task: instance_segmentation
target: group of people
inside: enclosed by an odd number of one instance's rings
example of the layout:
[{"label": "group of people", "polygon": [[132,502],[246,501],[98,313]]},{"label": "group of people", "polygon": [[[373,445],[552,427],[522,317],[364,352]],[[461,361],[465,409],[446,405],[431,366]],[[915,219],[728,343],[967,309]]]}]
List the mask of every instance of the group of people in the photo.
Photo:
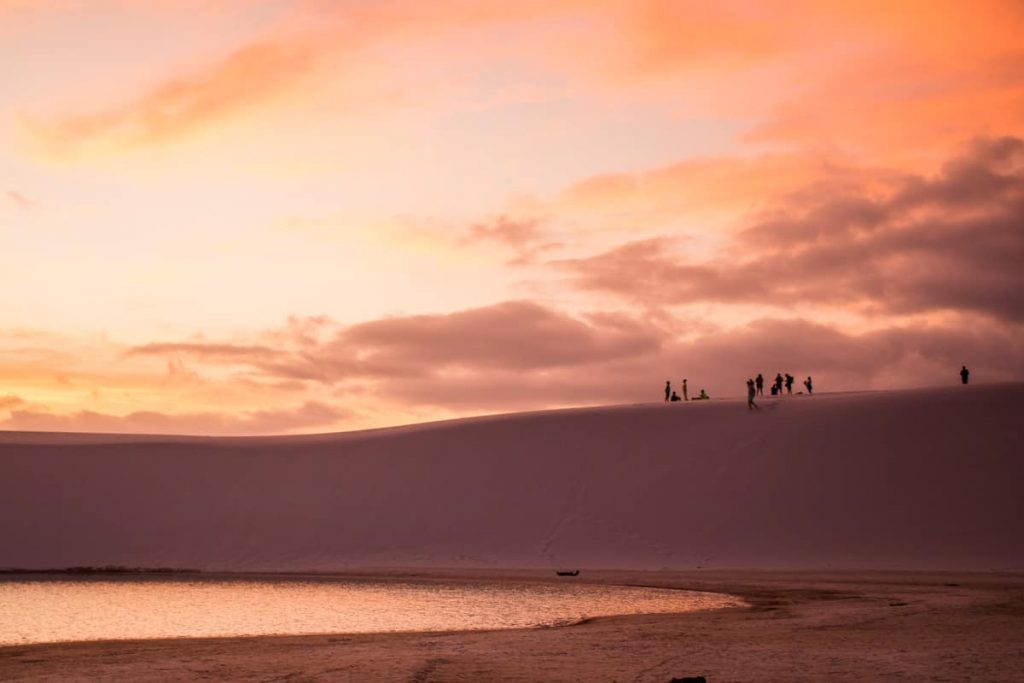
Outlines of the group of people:
[{"label": "group of people", "polygon": [[[664,389],[664,398],[665,402],[689,401],[688,388],[688,379],[683,378],[681,386],[682,397],[673,389],[669,380],[666,381]],[[759,373],[756,379],[747,379],[748,397],[748,407],[756,408],[754,401],[756,395],[764,395],[764,376]],[[788,394],[792,394],[792,387],[795,379],[792,375],[779,373],[770,389],[772,396],[781,395],[784,387]],[[808,395],[813,393],[813,381],[809,375],[804,382]],[[705,389],[701,388],[699,395],[692,400],[706,400],[710,398]]]},{"label": "group of people", "polygon": [[[748,401],[748,409],[758,408],[755,402],[755,396],[764,396],[764,379],[763,375],[759,373],[755,379],[747,379]],[[787,372],[784,376],[779,372],[770,388],[770,392],[772,396],[782,395],[784,387],[787,394],[791,395],[795,378]],[[808,395],[813,395],[813,381],[810,375],[803,382]]]},{"label": "group of people", "polygon": [[[782,395],[784,387],[787,394],[792,394],[792,388],[796,378],[788,373],[784,375],[779,372],[770,388],[771,395]],[[752,383],[756,390],[756,394],[760,396],[764,396],[764,377],[760,372],[754,380],[748,380],[748,388]],[[813,394],[813,380],[809,375],[803,382],[808,394]]]},{"label": "group of people", "polygon": [[[756,378],[747,380],[748,409],[758,408],[755,402],[756,396],[764,396],[764,377],[760,372]],[[784,388],[787,394],[791,395],[795,377],[787,373],[778,373],[773,383],[770,387],[770,395],[775,396],[781,396]],[[688,380],[683,378],[681,387],[682,398],[672,389],[670,381],[665,382],[665,402],[689,401],[688,392]],[[963,385],[968,384],[970,372],[965,365],[961,367],[960,376]],[[803,382],[808,396],[813,394],[813,379],[809,375]],[[705,400],[710,398],[702,387],[699,395],[693,400]]]},{"label": "group of people", "polygon": [[[665,402],[675,402],[683,400],[689,401],[688,392],[688,380],[684,378],[681,386],[682,398],[671,388],[671,383],[667,379],[665,386]],[[702,387],[699,394],[692,400],[708,400],[710,397]]]}]

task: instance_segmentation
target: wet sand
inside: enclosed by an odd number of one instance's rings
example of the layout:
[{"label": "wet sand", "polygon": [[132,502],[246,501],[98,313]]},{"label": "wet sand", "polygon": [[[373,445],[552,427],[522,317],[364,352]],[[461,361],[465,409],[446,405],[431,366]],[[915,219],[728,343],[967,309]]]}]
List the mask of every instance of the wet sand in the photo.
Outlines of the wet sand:
[{"label": "wet sand", "polygon": [[[703,675],[710,681],[854,681],[873,680],[1020,681],[1024,675],[1024,574],[891,572],[585,572],[578,580],[717,591],[742,597],[750,606],[696,613],[601,618],[566,627],[507,631],[90,642],[0,648],[0,681],[182,681],[189,680],[306,681],[668,681],[675,677]],[[430,572],[440,578],[565,580],[537,572],[463,572]],[[425,576],[391,572],[395,576]]]}]

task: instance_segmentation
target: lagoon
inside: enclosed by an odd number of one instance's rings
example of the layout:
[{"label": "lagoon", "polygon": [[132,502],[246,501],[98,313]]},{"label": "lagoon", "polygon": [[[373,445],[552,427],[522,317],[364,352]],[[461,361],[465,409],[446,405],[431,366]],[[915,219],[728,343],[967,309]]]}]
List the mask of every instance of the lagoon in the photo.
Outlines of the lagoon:
[{"label": "lagoon", "polygon": [[0,645],[103,640],[397,632],[402,631],[461,631],[539,627],[569,624],[588,618],[627,614],[686,612],[740,605],[740,600],[721,594],[576,582],[483,581],[274,577],[129,575],[113,577],[101,576],[32,575],[0,578]]}]

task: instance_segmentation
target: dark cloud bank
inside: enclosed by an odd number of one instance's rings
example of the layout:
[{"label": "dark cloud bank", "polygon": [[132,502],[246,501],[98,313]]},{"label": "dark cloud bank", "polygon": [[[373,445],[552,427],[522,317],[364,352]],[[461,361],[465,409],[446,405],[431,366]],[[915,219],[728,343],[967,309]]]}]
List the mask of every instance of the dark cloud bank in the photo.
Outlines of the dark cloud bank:
[{"label": "dark cloud bank", "polygon": [[1024,321],[1024,292],[1021,273],[1024,262],[1024,141],[1014,138],[976,140],[966,153],[946,164],[938,178],[905,177],[883,193],[833,194],[825,184],[794,194],[788,202],[740,233],[723,257],[704,263],[687,263],[666,238],[631,243],[589,258],[562,261],[554,264],[570,273],[579,288],[613,294],[643,305],[707,302],[785,305],[808,303],[848,307],[863,313],[904,314],[940,311],[979,313],[1015,325]]}]

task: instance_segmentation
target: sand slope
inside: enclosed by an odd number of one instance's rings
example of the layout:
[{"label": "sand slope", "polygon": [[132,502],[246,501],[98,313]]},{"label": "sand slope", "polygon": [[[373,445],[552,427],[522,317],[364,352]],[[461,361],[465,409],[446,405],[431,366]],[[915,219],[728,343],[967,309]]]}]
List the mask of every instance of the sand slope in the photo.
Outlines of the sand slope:
[{"label": "sand slope", "polygon": [[767,399],[757,414],[738,401],[646,405],[522,414],[344,434],[300,437],[224,438],[0,433],[0,568],[39,568],[84,565],[162,566],[233,570],[331,570],[357,567],[438,566],[677,568],[879,568],[1024,569],[1024,460],[1018,400],[1024,386],[1018,384],[926,390]]}]

